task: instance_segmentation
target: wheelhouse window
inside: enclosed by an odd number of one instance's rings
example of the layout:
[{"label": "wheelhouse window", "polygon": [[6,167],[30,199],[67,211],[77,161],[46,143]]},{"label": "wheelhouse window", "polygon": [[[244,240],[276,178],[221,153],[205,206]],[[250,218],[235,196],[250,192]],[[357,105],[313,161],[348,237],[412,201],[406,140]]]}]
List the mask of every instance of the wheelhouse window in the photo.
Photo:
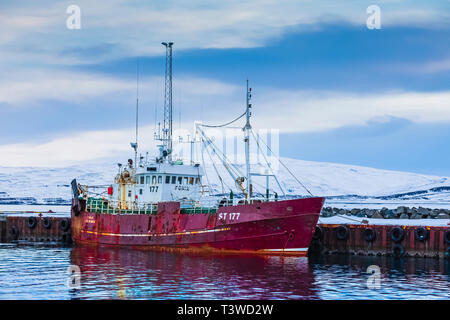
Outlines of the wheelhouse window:
[{"label": "wheelhouse window", "polygon": [[158,176],[158,184],[162,184],[162,176]]},{"label": "wheelhouse window", "polygon": [[156,184],[157,182],[157,177],[156,176],[152,176],[152,184]]},{"label": "wheelhouse window", "polygon": [[196,184],[200,184],[200,179],[201,178],[197,177],[196,176],[195,181]]},{"label": "wheelhouse window", "polygon": [[170,184],[170,176],[166,176],[165,181],[166,184]]},{"label": "wheelhouse window", "polygon": [[140,184],[144,184],[144,176],[140,176]]},{"label": "wheelhouse window", "polygon": [[172,184],[175,184],[176,182],[176,176],[172,176]]},{"label": "wheelhouse window", "polygon": [[188,185],[188,177],[184,177],[184,184],[187,185]]},{"label": "wheelhouse window", "polygon": [[194,181],[194,179],[195,178],[191,177],[189,179],[189,184],[192,185],[193,185]]},{"label": "wheelhouse window", "polygon": [[144,183],[149,184],[150,184],[150,176],[146,176],[146,182]]},{"label": "wheelhouse window", "polygon": [[183,178],[182,177],[178,177],[178,184],[182,184],[182,180]]}]

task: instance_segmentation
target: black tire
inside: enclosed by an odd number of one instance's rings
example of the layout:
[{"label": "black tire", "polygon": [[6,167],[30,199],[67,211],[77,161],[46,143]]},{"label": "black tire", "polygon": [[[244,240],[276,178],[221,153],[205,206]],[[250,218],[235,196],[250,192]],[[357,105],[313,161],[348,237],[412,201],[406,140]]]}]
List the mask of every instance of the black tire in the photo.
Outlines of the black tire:
[{"label": "black tire", "polygon": [[402,245],[398,243],[397,243],[395,244],[394,244],[391,251],[393,256],[396,257],[400,257],[404,256],[405,252],[405,251]]},{"label": "black tire", "polygon": [[371,228],[367,228],[366,230],[365,228],[363,235],[364,235],[364,239],[368,242],[374,242],[376,239],[376,234],[375,230]]},{"label": "black tire", "polygon": [[446,244],[450,244],[450,229],[447,229],[444,234],[444,240]]},{"label": "black tire", "polygon": [[46,217],[42,220],[42,224],[45,229],[50,229],[52,225],[52,222],[50,218],[49,217]]},{"label": "black tire", "polygon": [[59,224],[59,229],[64,232],[66,232],[70,229],[71,223],[70,219],[65,218],[61,220]]},{"label": "black tire", "polygon": [[402,241],[404,237],[404,230],[400,227],[395,227],[391,229],[391,233],[390,231],[392,241],[398,243]]},{"label": "black tire", "polygon": [[35,228],[37,224],[37,220],[36,217],[30,216],[27,221],[28,226],[30,229],[34,229]]},{"label": "black tire", "polygon": [[10,230],[10,235],[11,233],[12,240],[18,240],[19,236],[19,231],[18,227],[14,226],[12,226]]},{"label": "black tire", "polygon": [[428,239],[429,235],[429,230],[424,227],[420,227],[416,229],[415,230],[415,239],[419,241],[426,241]]},{"label": "black tire", "polygon": [[337,227],[335,231],[336,238],[339,240],[347,240],[349,236],[349,230],[347,226],[342,225],[338,227]]},{"label": "black tire", "polygon": [[315,231],[312,238],[314,240],[322,240],[323,238],[323,230],[321,226],[316,226],[315,229]]}]

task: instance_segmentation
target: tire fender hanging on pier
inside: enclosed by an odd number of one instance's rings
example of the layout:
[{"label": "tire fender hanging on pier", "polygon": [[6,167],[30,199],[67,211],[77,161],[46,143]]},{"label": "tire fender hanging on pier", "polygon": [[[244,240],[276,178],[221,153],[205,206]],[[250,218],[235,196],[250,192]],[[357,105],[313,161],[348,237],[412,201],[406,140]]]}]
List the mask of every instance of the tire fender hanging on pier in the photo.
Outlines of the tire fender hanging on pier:
[{"label": "tire fender hanging on pier", "polygon": [[419,241],[426,241],[428,239],[429,235],[429,231],[424,227],[419,227],[417,228],[416,228],[414,233],[415,235],[415,239]]},{"label": "tire fender hanging on pier", "polygon": [[364,234],[364,239],[368,242],[374,242],[376,239],[376,233],[374,229],[370,228],[366,228],[364,231],[363,236]]},{"label": "tire fender hanging on pier", "polygon": [[45,217],[42,221],[42,224],[45,229],[50,229],[52,224],[52,222],[50,218],[49,217]]},{"label": "tire fender hanging on pier", "polygon": [[37,221],[36,217],[30,216],[27,220],[27,224],[30,229],[34,229],[36,226],[37,225]]},{"label": "tire fender hanging on pier", "polygon": [[391,238],[394,242],[398,243],[402,241],[404,237],[404,230],[400,227],[394,227],[393,229],[392,227],[390,234],[391,234]]},{"label": "tire fender hanging on pier", "polygon": [[343,225],[337,227],[335,233],[337,239],[340,240],[347,240],[349,236],[349,229],[347,226]]}]

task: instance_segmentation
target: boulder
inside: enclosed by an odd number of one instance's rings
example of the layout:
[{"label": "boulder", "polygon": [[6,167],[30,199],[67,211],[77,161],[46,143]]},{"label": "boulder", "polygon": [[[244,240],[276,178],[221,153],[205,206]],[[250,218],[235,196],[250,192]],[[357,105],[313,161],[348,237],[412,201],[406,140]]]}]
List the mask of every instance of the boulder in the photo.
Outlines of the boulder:
[{"label": "boulder", "polygon": [[429,216],[432,218],[436,218],[440,212],[439,213],[439,209],[432,209],[434,210],[430,211]]},{"label": "boulder", "polygon": [[431,210],[421,207],[420,206],[417,210],[418,213],[422,215],[429,215],[430,211]]},{"label": "boulder", "polygon": [[387,210],[384,216],[387,219],[395,219],[399,217],[399,214],[394,210],[391,209]]},{"label": "boulder", "polygon": [[446,213],[439,213],[436,218],[439,219],[450,219],[450,215]]},{"label": "boulder", "polygon": [[397,206],[396,212],[399,216],[400,215],[407,212],[407,208],[404,206],[399,206],[398,208]]},{"label": "boulder", "polygon": [[360,218],[365,217],[366,217],[366,213],[365,215],[364,211],[360,211],[360,212],[356,214],[356,217],[362,217]]},{"label": "boulder", "polygon": [[381,216],[381,213],[377,211],[372,215],[372,218],[381,219],[383,219],[384,218],[382,214]]},{"label": "boulder", "polygon": [[365,212],[366,216],[369,218],[371,218],[374,214],[376,211],[377,210],[371,209],[367,209]]},{"label": "boulder", "polygon": [[403,213],[398,217],[401,219],[409,219],[409,215],[407,213]]}]

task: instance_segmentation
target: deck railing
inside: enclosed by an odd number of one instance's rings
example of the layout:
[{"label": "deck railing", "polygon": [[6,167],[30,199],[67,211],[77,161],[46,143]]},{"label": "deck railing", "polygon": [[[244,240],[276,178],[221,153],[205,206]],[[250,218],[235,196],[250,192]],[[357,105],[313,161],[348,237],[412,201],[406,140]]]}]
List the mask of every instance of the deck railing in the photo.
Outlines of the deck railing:
[{"label": "deck railing", "polygon": [[[157,214],[158,203],[153,203],[134,201],[123,201],[111,200],[103,198],[98,198],[88,197],[86,204],[86,208],[88,212],[104,213],[109,214]],[[230,199],[220,198],[221,199],[212,198],[208,199],[202,199],[198,201],[192,200],[179,200],[180,204],[180,212],[184,214],[212,214],[217,212],[218,208],[222,207],[233,206],[244,204],[256,204],[266,202],[278,201],[278,198],[254,198],[248,201],[241,198]]]},{"label": "deck railing", "polygon": [[[83,195],[86,200],[87,198],[86,207],[87,211],[92,212],[100,212],[110,214],[157,214],[158,203],[154,202],[141,202],[137,200],[131,201],[132,200],[124,201],[112,200],[105,198],[105,192],[99,193],[90,191],[88,186],[83,186]],[[264,197],[253,197],[252,199],[248,200],[238,196],[231,198],[216,196],[203,197],[199,200],[190,200],[186,199],[172,200],[180,202],[180,212],[184,214],[212,213],[216,213],[219,207],[235,206],[242,204],[255,204],[265,202],[270,202],[282,200],[276,196],[268,198]],[[100,188],[99,185],[96,189]]]}]

